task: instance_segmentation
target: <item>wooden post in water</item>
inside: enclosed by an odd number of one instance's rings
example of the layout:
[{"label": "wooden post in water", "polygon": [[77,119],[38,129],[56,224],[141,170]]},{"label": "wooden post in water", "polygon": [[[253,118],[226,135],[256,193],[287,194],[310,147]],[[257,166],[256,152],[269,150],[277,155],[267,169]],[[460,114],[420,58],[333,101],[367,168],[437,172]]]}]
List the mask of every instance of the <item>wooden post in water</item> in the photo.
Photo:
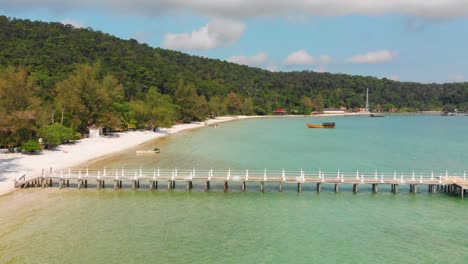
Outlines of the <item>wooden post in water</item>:
[{"label": "wooden post in water", "polygon": [[298,186],[297,187],[297,191],[300,192],[302,191],[302,183],[298,182],[297,184]]},{"label": "wooden post in water", "polygon": [[242,182],[241,190],[244,191],[245,191],[246,187],[246,183],[247,182],[243,181]]},{"label": "wooden post in water", "polygon": [[205,183],[205,191],[208,191],[210,188],[210,182],[208,179]]},{"label": "wooden post in water", "polygon": [[43,189],[44,187],[44,183],[45,175],[45,171],[46,170],[42,169],[42,177],[40,181],[40,185]]},{"label": "wooden post in water", "polygon": [[358,184],[356,183],[354,184],[353,185],[353,193],[357,193],[358,191]]},{"label": "wooden post in water", "polygon": [[335,184],[334,189],[334,190],[337,194],[339,191],[339,184]]},{"label": "wooden post in water", "polygon": [[264,192],[264,183],[265,182],[261,181],[260,190],[262,192]]},{"label": "wooden post in water", "polygon": [[321,182],[320,182],[316,184],[316,191],[320,193],[321,192],[322,184]]},{"label": "wooden post in water", "polygon": [[224,184],[223,191],[226,192],[227,192],[228,188],[228,181],[226,180],[225,179]]},{"label": "wooden post in water", "polygon": [[282,192],[282,181],[280,181],[279,184],[279,192]]}]

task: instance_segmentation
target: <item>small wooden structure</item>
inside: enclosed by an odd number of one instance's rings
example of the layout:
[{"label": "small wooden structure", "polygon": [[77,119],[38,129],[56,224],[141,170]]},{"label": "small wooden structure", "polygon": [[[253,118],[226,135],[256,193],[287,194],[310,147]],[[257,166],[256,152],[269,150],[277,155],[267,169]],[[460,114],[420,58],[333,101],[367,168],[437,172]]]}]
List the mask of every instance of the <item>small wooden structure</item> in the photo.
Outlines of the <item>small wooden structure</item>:
[{"label": "small wooden structure", "polygon": [[90,138],[94,138],[102,136],[104,134],[103,132],[103,128],[98,126],[93,126],[95,125],[88,127],[89,135],[88,137]]}]

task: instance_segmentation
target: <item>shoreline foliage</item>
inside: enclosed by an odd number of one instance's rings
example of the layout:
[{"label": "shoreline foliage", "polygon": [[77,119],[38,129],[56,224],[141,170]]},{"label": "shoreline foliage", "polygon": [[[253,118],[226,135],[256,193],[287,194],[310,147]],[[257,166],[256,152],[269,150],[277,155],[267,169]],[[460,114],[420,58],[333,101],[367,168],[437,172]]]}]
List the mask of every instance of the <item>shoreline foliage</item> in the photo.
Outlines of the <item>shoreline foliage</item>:
[{"label": "shoreline foliage", "polygon": [[281,108],[292,114],[308,114],[312,111],[319,112],[328,107],[353,109],[364,107],[366,88],[370,91],[369,98],[372,109],[408,111],[451,110],[468,111],[468,83],[425,84],[342,74],[319,73],[310,71],[292,72],[272,72],[219,60],[189,55],[180,52],[150,47],[133,39],[125,40],[88,28],[75,28],[69,25],[17,19],[0,16],[0,102],[0,146],[14,147],[30,140],[37,140],[39,131],[45,127],[58,124],[85,135],[89,126],[103,127],[106,131],[134,129],[154,129],[171,125],[178,122],[202,121],[208,117],[224,115],[261,115],[270,114],[276,109]]}]

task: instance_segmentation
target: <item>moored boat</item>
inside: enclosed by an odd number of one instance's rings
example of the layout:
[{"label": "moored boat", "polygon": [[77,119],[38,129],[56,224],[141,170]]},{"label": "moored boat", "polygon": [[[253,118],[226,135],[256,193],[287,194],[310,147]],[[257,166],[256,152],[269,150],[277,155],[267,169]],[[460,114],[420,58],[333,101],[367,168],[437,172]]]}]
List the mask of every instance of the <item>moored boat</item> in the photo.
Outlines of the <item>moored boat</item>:
[{"label": "moored boat", "polygon": [[310,128],[335,128],[335,123],[333,122],[324,122],[320,125],[316,124],[307,123],[307,127]]},{"label": "moored boat", "polygon": [[160,153],[160,149],[158,148],[156,148],[152,150],[136,150],[136,154],[151,154]]},{"label": "moored boat", "polygon": [[384,117],[384,114],[382,113],[372,113],[371,112],[370,117]]}]

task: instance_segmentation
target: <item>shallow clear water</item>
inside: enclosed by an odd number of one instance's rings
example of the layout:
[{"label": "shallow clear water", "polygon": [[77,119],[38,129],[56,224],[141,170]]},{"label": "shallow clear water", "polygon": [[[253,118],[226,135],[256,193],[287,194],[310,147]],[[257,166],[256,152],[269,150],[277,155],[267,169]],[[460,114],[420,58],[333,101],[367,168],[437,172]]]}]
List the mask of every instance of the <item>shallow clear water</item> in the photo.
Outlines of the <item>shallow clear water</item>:
[{"label": "shallow clear water", "polygon": [[[418,194],[410,194],[404,187],[399,194],[393,195],[387,187],[381,186],[378,194],[373,194],[368,186],[361,186],[359,194],[352,194],[350,187],[343,186],[340,193],[334,193],[331,186],[325,186],[322,193],[316,193],[314,187],[305,185],[302,193],[296,193],[294,185],[287,185],[282,193],[277,192],[277,184],[267,184],[265,193],[259,192],[259,185],[251,183],[244,194],[234,183],[226,194],[215,184],[210,192],[204,192],[203,187],[196,184],[190,193],[180,184],[173,192],[162,189],[155,191],[142,190],[132,191],[57,189],[28,189],[0,197],[0,263],[288,263],[468,263],[468,214],[467,201],[441,193],[429,195],[426,188],[420,188]],[[467,167],[467,143],[468,119],[445,117],[386,117],[382,118],[287,118],[249,120],[222,124],[217,128],[205,128],[170,137],[138,148],[157,146],[163,150],[157,157],[136,156],[133,149],[89,166],[135,166],[154,167],[237,168],[336,169],[348,170],[361,169],[442,170],[461,171]],[[320,122],[330,120],[337,121],[337,128],[333,130],[305,128],[305,122]]]},{"label": "shallow clear water", "polygon": [[[91,165],[92,168],[115,167],[173,168],[196,169],[265,169],[277,170],[284,168],[288,170],[316,170],[335,171],[339,169],[349,171],[371,171],[375,170],[393,172],[394,170],[407,172],[414,170],[418,172],[443,171],[447,170],[459,173],[468,168],[468,117],[410,116],[390,116],[382,118],[356,117],[310,118],[269,118],[241,121],[221,124],[216,128],[205,128],[176,135],[138,147],[144,149],[155,147],[161,148],[161,153],[156,155],[136,155],[133,149]],[[325,121],[336,121],[336,129],[307,129],[305,123],[321,123]]]}]

